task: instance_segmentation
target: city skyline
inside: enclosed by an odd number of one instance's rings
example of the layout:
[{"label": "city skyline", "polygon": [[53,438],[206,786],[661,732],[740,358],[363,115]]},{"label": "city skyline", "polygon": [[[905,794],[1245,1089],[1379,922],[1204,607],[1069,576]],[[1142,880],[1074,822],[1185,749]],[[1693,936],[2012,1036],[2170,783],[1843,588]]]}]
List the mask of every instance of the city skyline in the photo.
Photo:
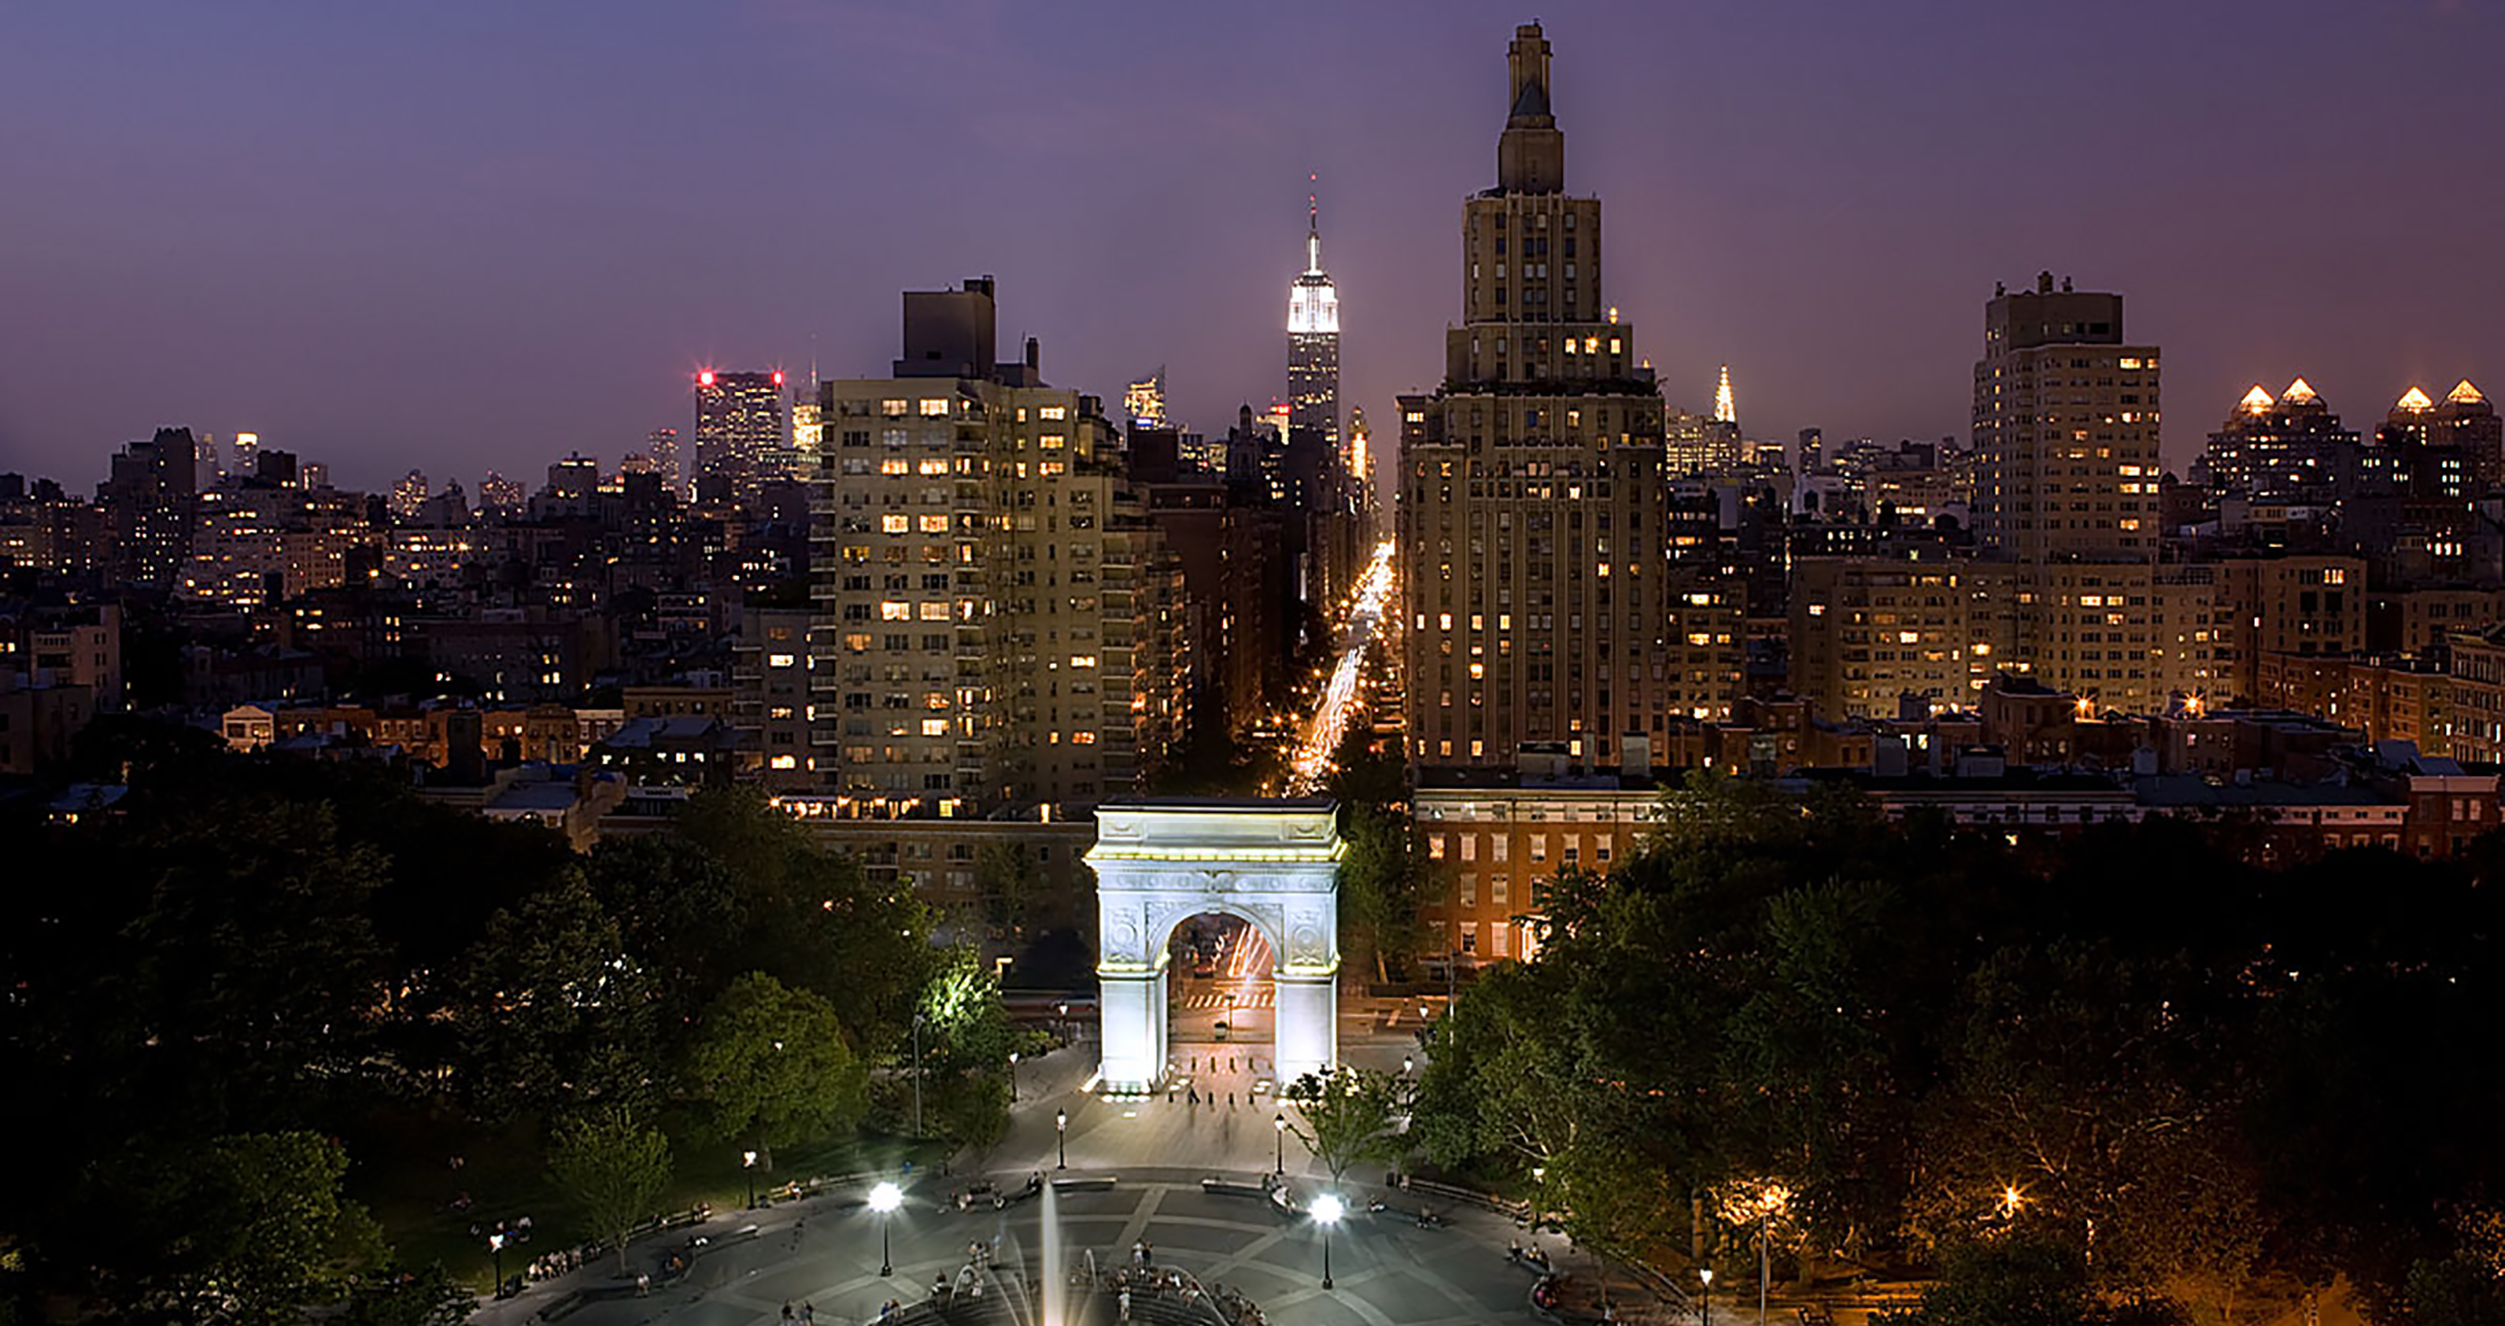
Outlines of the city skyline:
[{"label": "city skyline", "polygon": [[[1436,386],[1435,332],[1460,318],[1448,285],[1448,207],[1486,177],[1488,43],[1522,17],[1511,9],[1265,12],[1162,22],[1121,6],[1047,18],[970,5],[906,15],[759,2],[693,25],[647,8],[604,9],[600,25],[455,9],[421,17],[274,6],[240,20],[168,8],[147,23],[64,10],[36,17],[0,62],[0,105],[59,131],[0,151],[14,178],[0,278],[20,315],[0,337],[0,465],[87,487],[113,447],[165,425],[260,434],[372,489],[416,464],[443,476],[526,470],[574,449],[615,459],[659,426],[689,427],[687,378],[701,368],[872,372],[893,334],[892,292],[990,271],[1043,351],[1047,379],[1110,398],[1146,364],[1169,361],[1175,416],[1204,432],[1286,393],[1276,311],[1311,173],[1333,202],[1333,270],[1349,300],[1342,408]],[[1588,54],[1559,114],[1579,126],[1579,175],[1620,220],[1612,293],[1647,335],[1671,405],[1707,410],[1720,364],[1731,363],[1752,437],[1963,434],[1977,299],[2045,268],[2130,297],[2141,334],[2168,345],[2174,400],[2163,455],[2178,470],[2245,386],[2302,375],[2351,407],[2505,372],[2494,268],[2476,261],[2486,182],[2476,60],[2505,30],[2494,11],[2442,4],[2285,14],[2253,5],[2020,17],[1963,5],[1917,22],[1783,6],[1673,18],[1574,5],[1543,17]],[[1057,73],[1083,54],[1128,72],[1120,91]],[[707,181],[772,180],[771,207],[711,193]],[[849,200],[864,175],[912,184],[876,209]],[[1043,223],[985,203],[988,188],[1041,205]],[[914,83],[895,72],[941,60],[963,75]],[[400,77],[365,76],[374,49]]]}]

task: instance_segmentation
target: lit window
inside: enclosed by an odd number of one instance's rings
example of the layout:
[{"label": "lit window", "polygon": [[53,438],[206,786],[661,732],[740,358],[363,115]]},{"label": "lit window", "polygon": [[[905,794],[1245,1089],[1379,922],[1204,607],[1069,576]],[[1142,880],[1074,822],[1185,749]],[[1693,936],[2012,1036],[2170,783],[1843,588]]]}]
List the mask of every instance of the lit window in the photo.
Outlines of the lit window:
[{"label": "lit window", "polygon": [[926,417],[946,417],[950,412],[950,402],[945,398],[924,398],[919,403],[919,413]]},{"label": "lit window", "polygon": [[769,655],[768,661],[769,666],[777,668],[786,668],[794,666],[796,659],[794,655],[786,653]]}]

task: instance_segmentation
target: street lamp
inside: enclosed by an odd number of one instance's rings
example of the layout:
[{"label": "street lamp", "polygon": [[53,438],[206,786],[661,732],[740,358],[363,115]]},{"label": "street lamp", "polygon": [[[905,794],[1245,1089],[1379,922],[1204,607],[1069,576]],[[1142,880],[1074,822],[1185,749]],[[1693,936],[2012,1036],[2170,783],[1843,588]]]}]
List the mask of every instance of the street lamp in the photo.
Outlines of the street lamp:
[{"label": "street lamp", "polygon": [[1057,1156],[1056,1170],[1066,1169],[1066,1138],[1068,1117],[1065,1110],[1057,1109],[1055,1118],[1056,1128]]},{"label": "street lamp", "polygon": [[1412,1055],[1404,1055],[1402,1059],[1402,1070],[1404,1077],[1411,1075],[1414,1070],[1414,1060]]},{"label": "street lamp", "polygon": [[915,1133],[917,1137],[923,1134],[923,1111],[921,1061],[921,1029],[927,1019],[925,1014],[917,1012],[913,1018],[911,1030],[912,1035],[913,1070],[915,1109]]},{"label": "street lamp", "polygon": [[1283,1142],[1287,1124],[1282,1111],[1274,1117],[1274,1128],[1277,1134],[1277,1156],[1274,1172],[1283,1179]]},{"label": "street lamp", "polygon": [[1069,1022],[1069,1005],[1067,1001],[1061,1001],[1057,1003],[1057,1016],[1061,1024],[1060,1033],[1065,1042],[1073,1039]]},{"label": "street lamp", "polygon": [[1700,1326],[1710,1326],[1710,1289],[1714,1272],[1709,1266],[1698,1270],[1703,1288],[1701,1303]]},{"label": "street lamp", "polygon": [[1012,1050],[1008,1053],[1009,1075],[1010,1084],[1012,1089],[1012,1104],[1017,1100],[1017,1088],[1016,1067],[1020,1058],[1020,1052]]},{"label": "street lamp", "polygon": [[501,1252],[508,1236],[500,1231],[490,1234],[487,1241],[495,1260],[495,1279],[494,1296],[500,1299],[504,1296],[505,1284],[502,1272]]},{"label": "street lamp", "polygon": [[758,1159],[758,1152],[754,1150],[747,1150],[742,1153],[743,1169],[747,1176],[747,1206],[752,1209],[756,1205],[754,1191],[754,1168]]},{"label": "street lamp", "polygon": [[1322,1229],[1323,1271],[1322,1287],[1326,1290],[1334,1288],[1331,1268],[1329,1234],[1330,1228],[1337,1223],[1344,1213],[1344,1206],[1337,1196],[1326,1193],[1316,1197],[1311,1204],[1310,1214]]},{"label": "street lamp", "polygon": [[886,1277],[893,1275],[889,1238],[889,1216],[901,1205],[902,1192],[896,1183],[882,1181],[872,1188],[868,1197],[868,1206],[880,1216],[882,1247],[882,1264],[879,1275]]}]

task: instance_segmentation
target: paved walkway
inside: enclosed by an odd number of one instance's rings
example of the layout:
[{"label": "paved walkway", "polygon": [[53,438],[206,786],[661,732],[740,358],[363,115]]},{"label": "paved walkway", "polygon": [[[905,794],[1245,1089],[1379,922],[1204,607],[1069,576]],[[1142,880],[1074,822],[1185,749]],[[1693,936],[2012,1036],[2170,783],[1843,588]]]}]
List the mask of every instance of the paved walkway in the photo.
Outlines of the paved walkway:
[{"label": "paved walkway", "polygon": [[[1464,1323],[1533,1319],[1527,1302],[1532,1276],[1506,1260],[1504,1246],[1519,1230],[1487,1212],[1452,1212],[1444,1228],[1418,1228],[1401,1194],[1384,1194],[1403,1208],[1370,1215],[1364,1189],[1351,1193],[1352,1215],[1330,1234],[1334,1288],[1321,1288],[1321,1230],[1308,1219],[1281,1211],[1257,1193],[1258,1176],[1241,1175],[1253,1193],[1207,1194],[1199,1169],[1142,1169],[1119,1175],[1108,1190],[1057,1193],[1065,1271],[1082,1267],[1089,1251],[1104,1270],[1127,1262],[1135,1241],[1146,1240],[1158,1266],[1181,1268],[1212,1289],[1221,1284],[1249,1296],[1276,1323],[1345,1323],[1355,1326],[1460,1326]],[[583,1326],[643,1326],[647,1323],[732,1326],[780,1322],[783,1304],[813,1306],[816,1320],[834,1326],[870,1321],[889,1297],[911,1304],[928,1297],[934,1276],[955,1276],[968,1260],[969,1243],[980,1242],[1026,1283],[1043,1273],[1039,1199],[1006,1209],[940,1210],[948,1181],[935,1179],[918,1188],[887,1224],[894,1275],[882,1278],[879,1218],[847,1195],[719,1218],[699,1230],[711,1239],[682,1283],[654,1287],[648,1297],[610,1297],[584,1303],[562,1319]],[[577,1276],[483,1310],[477,1321],[520,1324],[555,1301]],[[630,1263],[647,1269],[688,1237],[682,1233],[636,1245]],[[613,1264],[577,1274],[581,1281],[616,1292]],[[738,1231],[753,1224],[759,1233],[742,1241]],[[994,1293],[1020,1293],[995,1281]]]},{"label": "paved walkway", "polygon": [[[1282,1107],[1265,1088],[1267,1045],[1179,1045],[1176,1066],[1191,1082],[1174,1099],[1108,1100],[1087,1094],[1095,1064],[1092,1044],[1083,1043],[1019,1065],[1019,1097],[1002,1143],[955,1159],[955,1177],[914,1174],[906,1203],[887,1223],[894,1275],[880,1276],[880,1221],[852,1191],[763,1210],[726,1213],[698,1227],[640,1241],[630,1249],[629,1267],[650,1271],[694,1234],[707,1238],[686,1278],[637,1298],[616,1276],[614,1259],[483,1308],[475,1320],[493,1326],[524,1326],[579,1287],[595,1291],[561,1318],[581,1326],[748,1326],[781,1322],[782,1307],[812,1305],[817,1322],[847,1326],[872,1320],[890,1297],[909,1305],[928,1297],[934,1276],[954,1276],[967,1261],[970,1241],[993,1246],[1010,1282],[1033,1283],[1043,1273],[1039,1199],[994,1209],[942,1210],[944,1198],[978,1174],[1014,1192],[1031,1172],[1064,1179],[1113,1179],[1109,1190],[1057,1193],[1066,1274],[1092,1249],[1101,1268],[1122,1264],[1137,1239],[1153,1244],[1156,1262],[1245,1293],[1275,1323],[1361,1323],[1365,1326],[1456,1326],[1468,1322],[1536,1320],[1528,1301],[1533,1275],[1506,1259],[1505,1248],[1525,1232],[1493,1212],[1437,1205],[1444,1227],[1420,1229],[1413,1196],[1380,1188],[1381,1171],[1354,1174],[1342,1194],[1352,1213],[1332,1235],[1334,1289],[1322,1290],[1320,1230],[1257,1195],[1259,1182],[1281,1162],[1299,1201],[1316,1190],[1319,1170],[1297,1141],[1273,1126]],[[1409,1041],[1343,1032],[1344,1058],[1395,1073]],[[1538,1239],[1568,1272],[1586,1270],[1563,1239]],[[1201,1179],[1222,1174],[1256,1195],[1204,1193]],[[1055,1130],[1056,1111],[1070,1116],[1066,1137]],[[1378,1215],[1366,1209],[1378,1197],[1392,1208]]]}]

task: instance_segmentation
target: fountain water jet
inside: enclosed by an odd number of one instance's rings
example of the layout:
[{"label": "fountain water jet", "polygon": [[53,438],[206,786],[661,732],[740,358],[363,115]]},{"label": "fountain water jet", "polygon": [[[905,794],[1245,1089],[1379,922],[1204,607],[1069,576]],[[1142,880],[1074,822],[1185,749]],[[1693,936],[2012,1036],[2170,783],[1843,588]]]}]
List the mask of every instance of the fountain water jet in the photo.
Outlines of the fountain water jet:
[{"label": "fountain water jet", "polygon": [[1042,1311],[1041,1326],[1066,1326],[1066,1302],[1068,1295],[1069,1270],[1062,1261],[1062,1245],[1057,1213],[1057,1186],[1048,1180],[1041,1190],[1039,1228]]}]

